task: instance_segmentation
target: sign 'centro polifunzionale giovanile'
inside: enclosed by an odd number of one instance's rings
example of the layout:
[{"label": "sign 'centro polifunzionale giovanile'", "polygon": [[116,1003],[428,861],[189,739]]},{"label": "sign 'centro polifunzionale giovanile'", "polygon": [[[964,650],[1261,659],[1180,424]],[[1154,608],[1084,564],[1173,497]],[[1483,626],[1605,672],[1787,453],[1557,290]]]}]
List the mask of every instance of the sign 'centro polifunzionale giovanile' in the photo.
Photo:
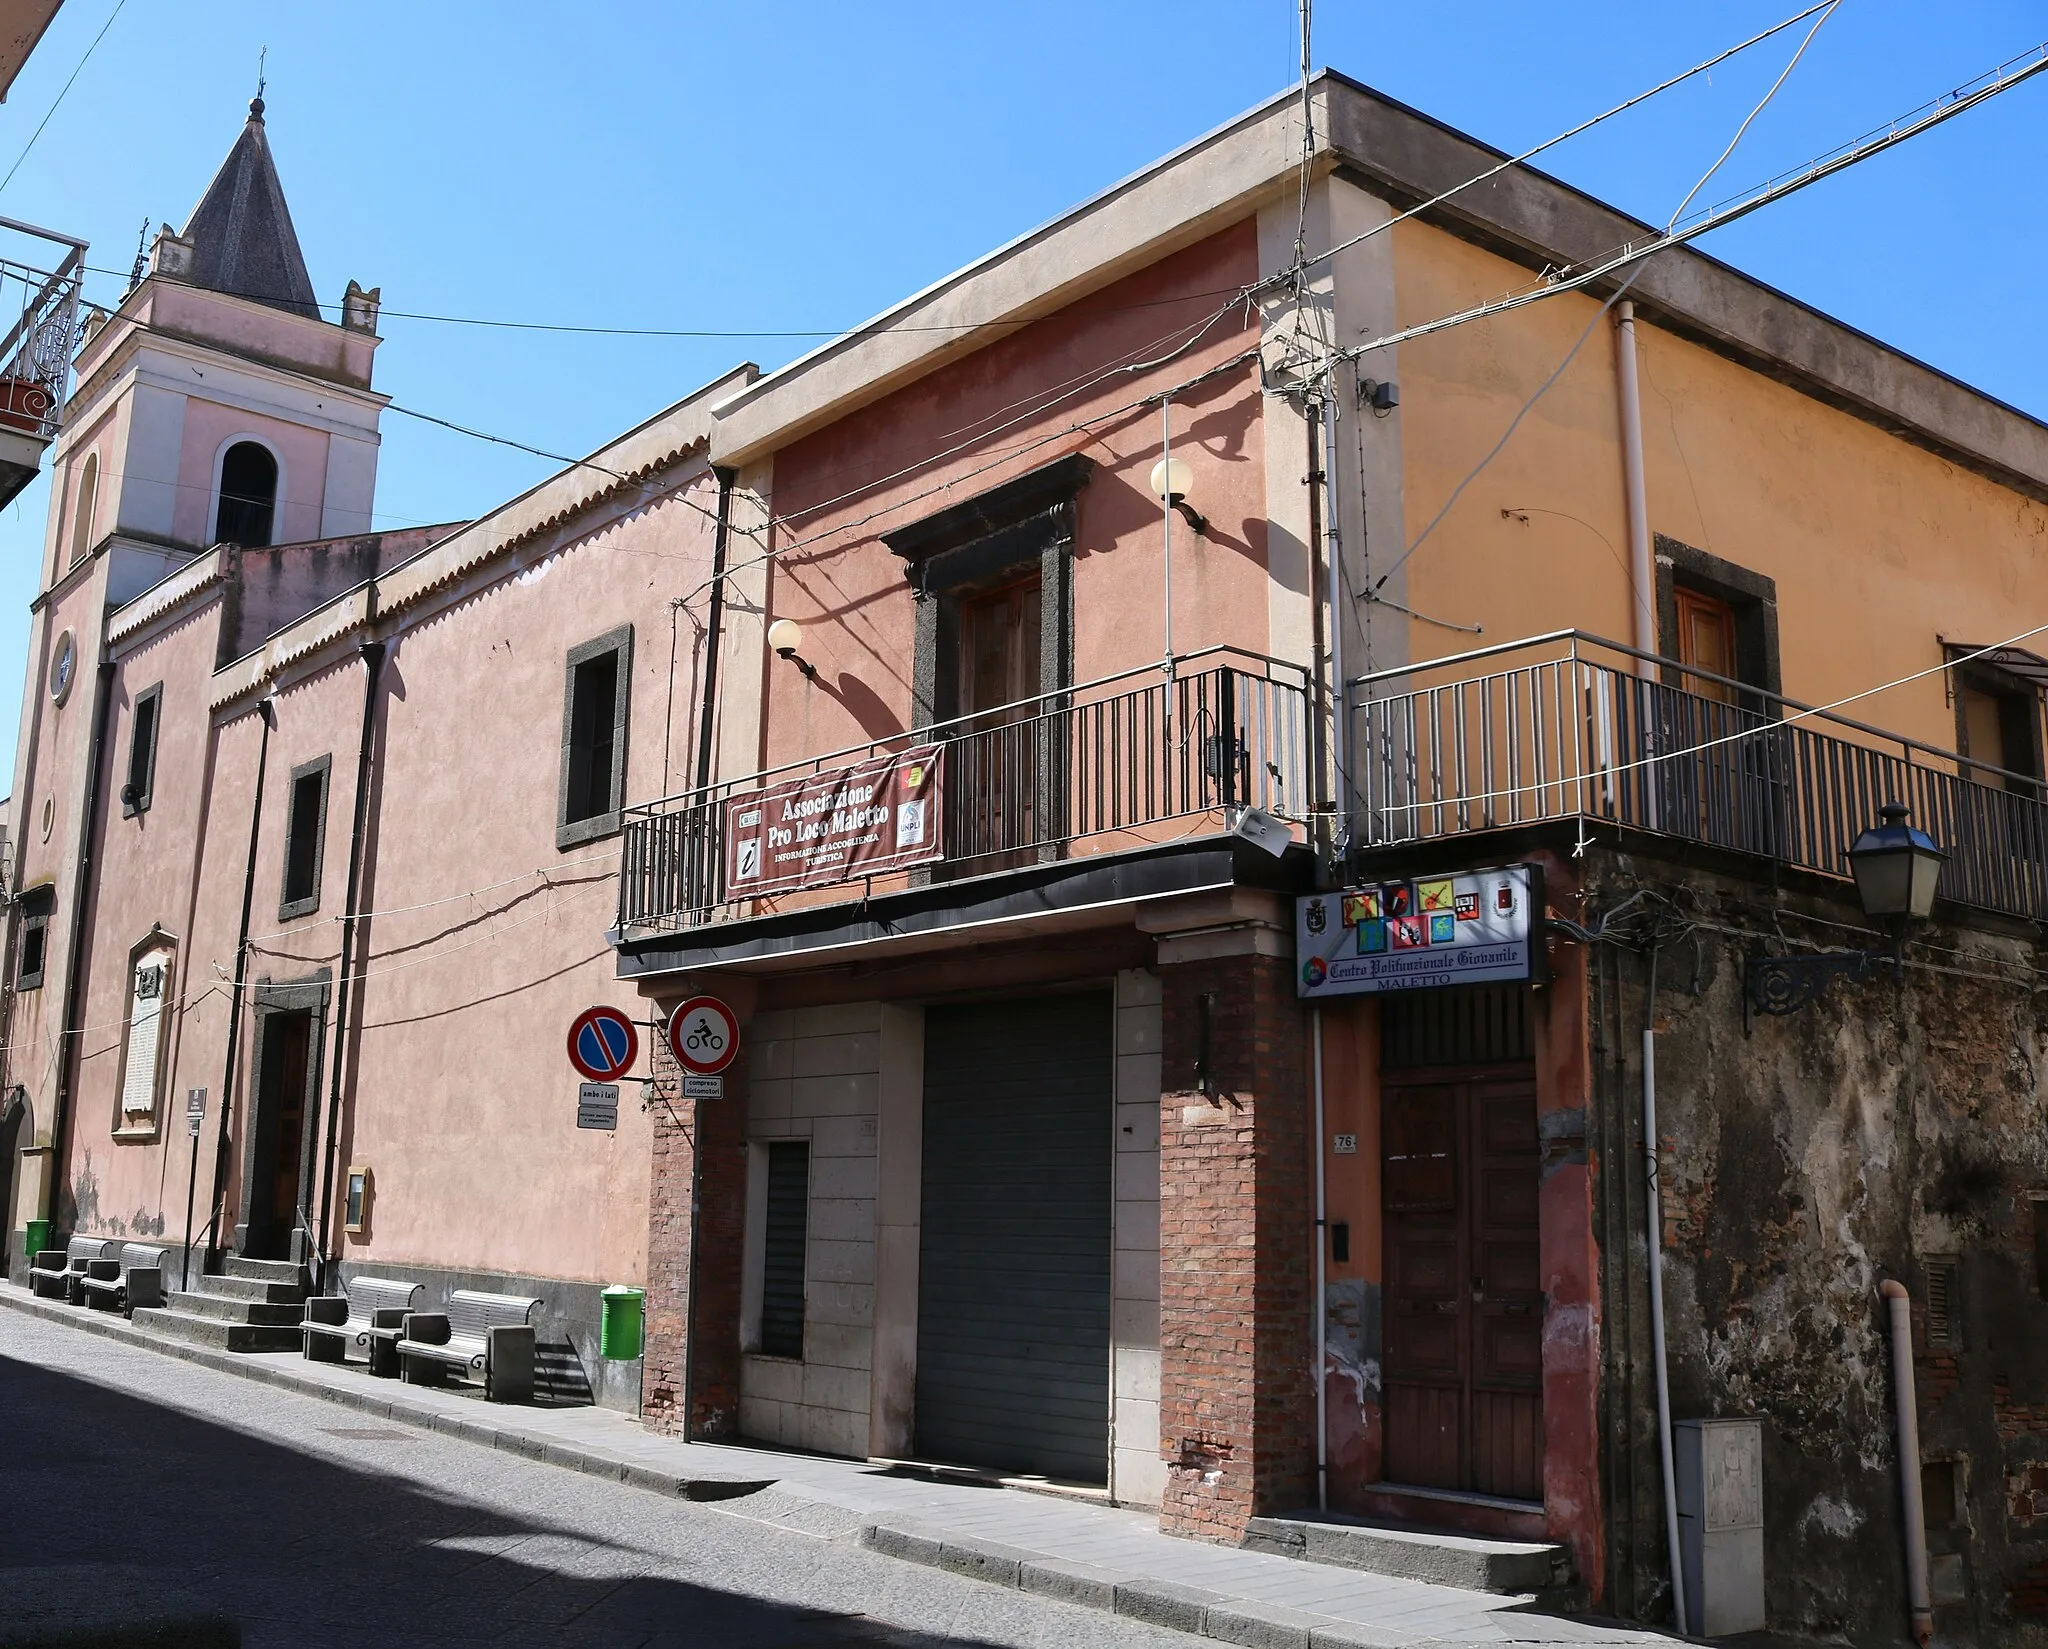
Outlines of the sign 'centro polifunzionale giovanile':
[{"label": "sign 'centro polifunzionale giovanile'", "polygon": [[1307,998],[1530,979],[1535,958],[1532,918],[1541,901],[1541,881],[1534,867],[1524,865],[1453,874],[1377,881],[1341,891],[1311,895],[1297,900],[1297,992]]},{"label": "sign 'centro polifunzionale giovanile'", "polygon": [[935,860],[942,855],[941,746],[928,744],[850,766],[808,775],[727,801],[725,823],[727,892],[729,897],[822,885]]}]

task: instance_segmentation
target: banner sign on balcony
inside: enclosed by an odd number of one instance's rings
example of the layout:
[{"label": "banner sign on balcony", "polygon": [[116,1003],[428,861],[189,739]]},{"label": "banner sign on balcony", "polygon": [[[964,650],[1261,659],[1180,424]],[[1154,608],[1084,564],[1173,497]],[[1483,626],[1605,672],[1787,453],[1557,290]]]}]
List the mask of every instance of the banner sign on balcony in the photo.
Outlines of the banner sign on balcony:
[{"label": "banner sign on balcony", "polygon": [[727,801],[725,821],[727,895],[733,899],[775,891],[826,885],[935,860],[942,855],[941,747],[931,743],[851,766],[808,775]]},{"label": "banner sign on balcony", "polygon": [[1514,866],[1467,873],[1375,882],[1342,891],[1312,895],[1297,900],[1297,991],[1307,998],[1530,979],[1541,935],[1534,919],[1542,900],[1540,875],[1532,866]]}]

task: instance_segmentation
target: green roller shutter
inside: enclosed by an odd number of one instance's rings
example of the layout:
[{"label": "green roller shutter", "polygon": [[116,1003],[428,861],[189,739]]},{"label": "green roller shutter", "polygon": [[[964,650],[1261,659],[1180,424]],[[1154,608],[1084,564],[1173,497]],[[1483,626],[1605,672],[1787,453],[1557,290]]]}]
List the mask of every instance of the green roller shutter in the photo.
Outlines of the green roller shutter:
[{"label": "green roller shutter", "polygon": [[1107,1479],[1112,1235],[1113,1072],[1112,1001],[1106,993],[930,1008],[926,1015],[923,1164],[916,1399],[917,1449],[923,1458],[1096,1483]]}]

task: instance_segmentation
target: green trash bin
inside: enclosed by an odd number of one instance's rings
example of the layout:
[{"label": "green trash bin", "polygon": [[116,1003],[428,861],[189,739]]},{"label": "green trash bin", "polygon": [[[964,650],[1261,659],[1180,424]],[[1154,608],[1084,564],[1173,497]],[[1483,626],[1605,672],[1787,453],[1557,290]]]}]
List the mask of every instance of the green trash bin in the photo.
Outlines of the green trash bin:
[{"label": "green trash bin", "polygon": [[24,1246],[24,1264],[31,1262],[35,1256],[49,1246],[51,1223],[48,1219],[30,1219],[26,1224]]},{"label": "green trash bin", "polygon": [[641,1357],[644,1302],[644,1290],[614,1284],[602,1291],[603,1307],[600,1350],[602,1358],[609,1360],[631,1360]]}]

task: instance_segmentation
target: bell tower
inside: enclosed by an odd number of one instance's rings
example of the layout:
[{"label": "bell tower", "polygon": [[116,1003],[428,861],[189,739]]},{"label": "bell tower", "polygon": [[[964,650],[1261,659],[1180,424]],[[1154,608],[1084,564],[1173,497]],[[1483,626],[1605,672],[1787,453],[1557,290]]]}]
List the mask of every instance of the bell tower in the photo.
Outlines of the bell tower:
[{"label": "bell tower", "polygon": [[106,557],[105,604],[116,606],[218,542],[251,547],[353,535],[370,531],[381,411],[386,399],[371,389],[379,294],[350,281],[341,302],[322,308],[308,272],[272,157],[260,96],[216,176],[179,232],[165,226],[153,243],[146,270],[111,315],[92,317],[77,362],[77,383],[56,449],[42,588],[56,589],[97,558]]}]

